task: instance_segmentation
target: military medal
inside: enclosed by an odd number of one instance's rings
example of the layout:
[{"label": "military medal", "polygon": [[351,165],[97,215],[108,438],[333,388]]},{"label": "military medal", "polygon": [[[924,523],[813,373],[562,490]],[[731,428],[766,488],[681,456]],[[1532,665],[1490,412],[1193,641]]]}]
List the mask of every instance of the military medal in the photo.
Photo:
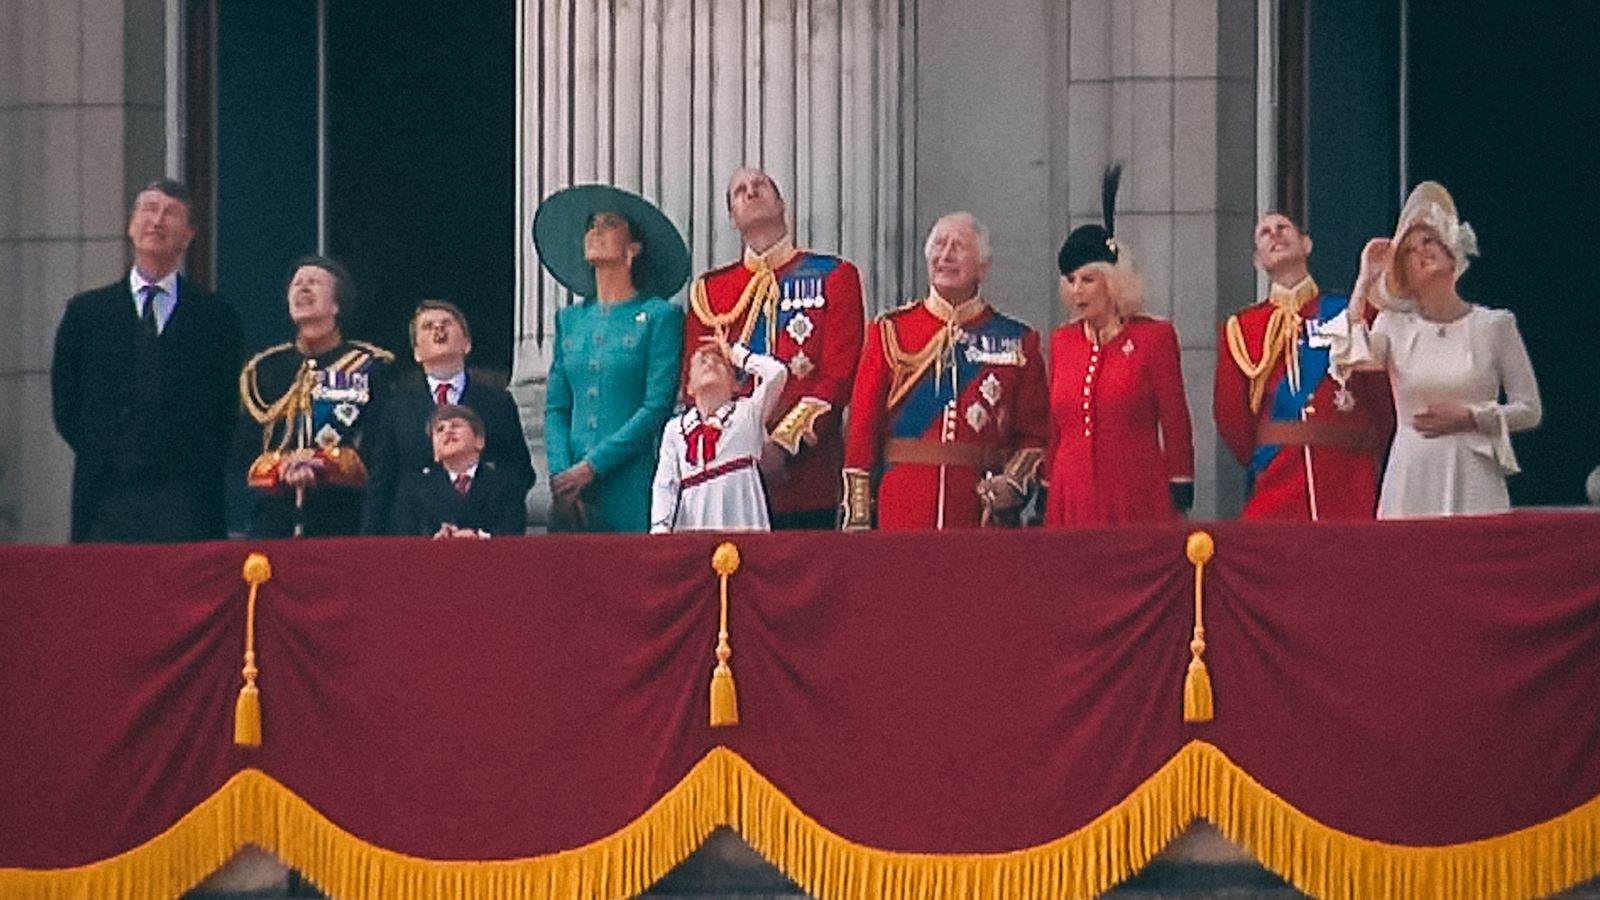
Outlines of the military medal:
[{"label": "military medal", "polygon": [[1340,376],[1336,369],[1332,374],[1337,385],[1336,389],[1333,395],[1333,402],[1336,409],[1341,412],[1347,413],[1354,409],[1356,401],[1352,392],[1348,389],[1345,378]]}]

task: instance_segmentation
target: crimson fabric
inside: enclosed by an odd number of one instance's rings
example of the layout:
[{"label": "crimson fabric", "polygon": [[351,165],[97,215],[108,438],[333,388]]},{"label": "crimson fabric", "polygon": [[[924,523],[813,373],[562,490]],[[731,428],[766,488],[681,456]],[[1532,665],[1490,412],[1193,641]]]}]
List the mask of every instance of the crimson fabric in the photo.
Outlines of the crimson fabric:
[{"label": "crimson fabric", "polygon": [[1138,315],[1103,345],[1090,340],[1080,322],[1067,323],[1054,332],[1051,342],[1050,432],[1045,467],[1050,487],[1045,514],[1045,525],[1115,525],[1139,522],[1165,522],[1177,519],[1169,487],[1171,480],[1193,481],[1194,452],[1177,335],[1171,323]]},{"label": "crimson fabric", "polygon": [[[1386,373],[1378,370],[1352,373],[1347,383],[1355,404],[1342,411],[1334,401],[1339,387],[1330,373],[1320,380],[1302,414],[1302,420],[1351,428],[1364,434],[1364,446],[1357,451],[1315,446],[1308,455],[1303,445],[1284,445],[1263,470],[1255,476],[1241,518],[1256,520],[1312,520],[1313,498],[1320,521],[1373,519],[1383,460],[1394,431],[1394,406]],[[1232,355],[1225,323],[1218,331],[1218,354],[1213,387],[1213,414],[1220,438],[1240,464],[1248,467],[1257,445],[1260,426],[1273,420],[1273,397],[1284,377],[1286,360],[1274,362],[1259,411],[1250,412],[1250,382]],[[1255,303],[1235,314],[1251,360],[1263,359],[1266,330],[1274,309],[1270,299]],[[1304,324],[1317,316],[1323,299],[1320,294],[1302,304],[1297,341],[1305,348]]]},{"label": "crimson fabric", "polygon": [[[951,322],[924,302],[896,309],[875,320],[868,331],[851,400],[844,463],[851,469],[880,472],[877,490],[877,527],[885,531],[923,532],[934,529],[977,529],[985,511],[976,489],[990,467],[888,461],[884,458],[887,441],[898,439],[957,445],[958,450],[993,452],[995,469],[1003,469],[1020,450],[1034,448],[1043,453],[1049,429],[1049,394],[1038,332],[975,298],[961,305],[978,309],[970,318],[954,320],[959,327],[952,335]],[[891,359],[892,345],[898,345],[897,353],[911,358],[947,338],[954,339],[898,399],[892,397],[899,379],[915,368],[905,358]]]},{"label": "crimson fabric", "polygon": [[[737,728],[709,729],[707,699],[718,611],[711,536],[567,536],[470,542],[358,539],[159,547],[0,548],[0,868],[57,868],[109,858],[159,834],[243,767],[261,768],[361,840],[434,859],[503,859],[547,854],[601,838],[636,818],[719,742],[733,748],[825,827],[874,848],[935,853],[1001,851],[1045,842],[1080,827],[1125,797],[1191,739],[1211,741],[1282,798],[1329,826],[1386,843],[1438,845],[1497,835],[1545,821],[1600,794],[1600,516],[1522,514],[1492,518],[1340,525],[1217,523],[1204,612],[1217,719],[1194,727],[1180,721],[1194,587],[1181,526],[995,533],[742,535],[729,621],[742,719]],[[245,624],[244,555],[260,548],[275,570],[260,594],[257,636],[264,743],[252,751],[230,743]]]}]

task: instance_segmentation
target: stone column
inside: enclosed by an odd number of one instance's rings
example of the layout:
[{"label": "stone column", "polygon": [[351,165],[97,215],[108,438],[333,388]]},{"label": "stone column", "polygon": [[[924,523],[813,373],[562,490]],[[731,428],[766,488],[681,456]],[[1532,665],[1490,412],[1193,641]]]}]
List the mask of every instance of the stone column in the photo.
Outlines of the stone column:
[{"label": "stone column", "polygon": [[5,424],[0,442],[0,540],[38,542],[66,540],[72,456],[53,428],[50,412],[49,370],[55,330],[68,297],[82,289],[111,282],[129,266],[125,234],[132,191],[163,173],[165,150],[165,4],[160,0],[121,0],[80,4],[33,0],[15,0],[0,6],[0,322],[0,418]]},{"label": "stone column", "polygon": [[1056,248],[1071,227],[1100,220],[1100,172],[1113,160],[1125,165],[1116,229],[1144,275],[1148,311],[1173,320],[1182,341],[1185,378],[1196,436],[1197,517],[1236,512],[1241,485],[1237,468],[1220,448],[1209,411],[1218,319],[1254,298],[1249,235],[1254,209],[1255,0],[998,0],[982,7],[924,3],[918,15],[916,232],[925,231],[940,213],[967,208],[991,225],[995,244],[994,268],[986,290],[999,307],[1047,332],[1064,320],[1054,261]]}]

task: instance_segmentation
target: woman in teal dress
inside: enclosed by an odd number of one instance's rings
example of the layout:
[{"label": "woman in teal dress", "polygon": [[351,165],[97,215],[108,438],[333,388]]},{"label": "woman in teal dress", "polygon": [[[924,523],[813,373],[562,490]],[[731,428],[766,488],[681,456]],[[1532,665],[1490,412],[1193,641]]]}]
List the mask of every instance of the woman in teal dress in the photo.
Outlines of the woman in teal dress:
[{"label": "woman in teal dress", "polygon": [[554,355],[549,375],[545,415],[547,457],[553,502],[551,529],[556,531],[647,532],[651,490],[661,432],[678,395],[683,312],[667,301],[687,280],[690,259],[680,234],[665,215],[643,198],[609,186],[585,185],[565,189],[544,200],[534,218],[534,239],[543,266],[580,299],[556,314]]}]

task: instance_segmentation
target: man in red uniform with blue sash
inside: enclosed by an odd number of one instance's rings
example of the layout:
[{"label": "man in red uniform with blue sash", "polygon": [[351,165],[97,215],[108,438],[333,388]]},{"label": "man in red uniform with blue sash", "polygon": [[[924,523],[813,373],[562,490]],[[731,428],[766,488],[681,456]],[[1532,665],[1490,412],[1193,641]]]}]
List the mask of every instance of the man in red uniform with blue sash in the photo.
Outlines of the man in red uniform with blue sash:
[{"label": "man in red uniform with blue sash", "polygon": [[989,266],[988,230],[969,213],[952,213],[936,222],[925,245],[931,295],[879,317],[869,329],[857,374],[846,453],[844,529],[861,530],[872,527],[873,477],[877,475],[876,524],[882,530],[944,530],[1011,521],[1036,484],[1048,430],[1048,390],[1037,331],[994,310],[978,291]]},{"label": "man in red uniform with blue sash", "polygon": [[708,272],[692,284],[684,333],[684,367],[704,340],[720,331],[729,343],[742,343],[755,353],[770,355],[785,364],[790,374],[769,425],[770,438],[761,461],[774,529],[832,529],[839,504],[839,473],[843,455],[842,414],[849,398],[861,347],[864,315],[861,282],[856,267],[844,259],[795,247],[789,235],[786,206],[772,178],[758,169],[741,168],[731,178],[726,196],[730,217],[746,245],[742,260]]},{"label": "man in red uniform with blue sash", "polygon": [[1247,519],[1344,520],[1374,517],[1378,478],[1393,429],[1394,414],[1385,373],[1355,372],[1342,380],[1329,364],[1329,346],[1314,333],[1321,323],[1344,313],[1346,297],[1323,294],[1307,272],[1311,241],[1288,217],[1271,211],[1256,225],[1254,263],[1271,278],[1270,296],[1230,317],[1222,328],[1214,386],[1214,415],[1223,442],[1246,469],[1250,493],[1241,516]]}]

